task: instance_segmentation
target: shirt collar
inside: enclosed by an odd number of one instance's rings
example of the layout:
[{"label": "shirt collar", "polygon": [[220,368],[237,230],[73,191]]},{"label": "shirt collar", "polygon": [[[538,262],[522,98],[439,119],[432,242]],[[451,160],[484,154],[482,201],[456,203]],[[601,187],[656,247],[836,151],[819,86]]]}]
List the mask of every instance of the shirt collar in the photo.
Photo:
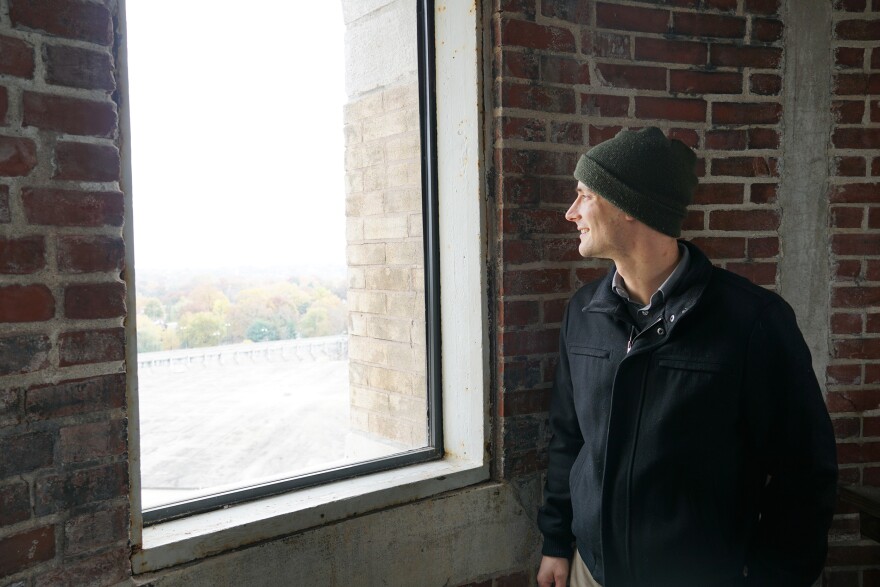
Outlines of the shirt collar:
[{"label": "shirt collar", "polygon": [[[686,271],[689,262],[690,254],[688,248],[681,243],[678,243],[679,250],[681,255],[680,259],[674,270],[659,287],[657,291],[652,295],[647,305],[638,309],[642,310],[650,310],[653,306],[662,305],[674,289]],[[632,300],[625,286],[624,281],[615,268],[611,284],[612,289],[619,297],[632,304],[638,304]]]}]

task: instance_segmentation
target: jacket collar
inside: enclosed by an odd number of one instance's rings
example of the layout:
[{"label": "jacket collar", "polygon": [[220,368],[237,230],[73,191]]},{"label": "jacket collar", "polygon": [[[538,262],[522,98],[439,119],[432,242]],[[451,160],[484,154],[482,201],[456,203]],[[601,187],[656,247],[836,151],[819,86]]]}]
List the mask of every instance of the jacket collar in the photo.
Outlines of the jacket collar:
[{"label": "jacket collar", "polygon": [[[703,252],[690,242],[679,240],[688,249],[690,256],[689,264],[679,283],[666,300],[665,308],[668,315],[682,315],[688,312],[699,302],[711,276],[712,264]],[[617,267],[612,266],[608,273],[599,284],[592,298],[581,310],[588,312],[597,312],[610,314],[628,321],[628,313],[621,298],[612,291],[611,284]]]}]

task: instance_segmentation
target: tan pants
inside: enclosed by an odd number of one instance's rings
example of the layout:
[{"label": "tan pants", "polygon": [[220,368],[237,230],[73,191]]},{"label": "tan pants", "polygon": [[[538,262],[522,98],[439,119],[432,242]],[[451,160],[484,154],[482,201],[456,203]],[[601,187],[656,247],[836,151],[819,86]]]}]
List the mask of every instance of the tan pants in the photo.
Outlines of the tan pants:
[{"label": "tan pants", "polygon": [[603,587],[595,581],[576,548],[571,565],[571,572],[569,582],[569,587]]}]

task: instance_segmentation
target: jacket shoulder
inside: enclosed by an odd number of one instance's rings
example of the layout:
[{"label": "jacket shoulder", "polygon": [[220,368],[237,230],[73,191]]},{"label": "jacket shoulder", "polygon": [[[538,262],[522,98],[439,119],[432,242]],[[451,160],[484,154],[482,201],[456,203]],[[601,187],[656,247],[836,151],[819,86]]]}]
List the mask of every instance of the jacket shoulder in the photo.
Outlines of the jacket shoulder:
[{"label": "jacket shoulder", "polygon": [[713,287],[720,295],[732,296],[738,304],[749,306],[756,311],[760,311],[768,306],[775,304],[781,304],[788,306],[784,299],[777,293],[755,284],[746,278],[725,269],[713,266],[711,279]]}]

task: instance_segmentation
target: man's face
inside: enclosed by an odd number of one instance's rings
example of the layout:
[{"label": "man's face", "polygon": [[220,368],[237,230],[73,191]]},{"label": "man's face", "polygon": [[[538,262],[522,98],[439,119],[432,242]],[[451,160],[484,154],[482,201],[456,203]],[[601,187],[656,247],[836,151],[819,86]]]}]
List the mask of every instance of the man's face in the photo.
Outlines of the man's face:
[{"label": "man's face", "polygon": [[576,199],[566,213],[565,218],[575,224],[580,232],[579,253],[584,257],[602,258],[616,260],[623,250],[627,240],[627,215],[582,183],[578,182]]}]

